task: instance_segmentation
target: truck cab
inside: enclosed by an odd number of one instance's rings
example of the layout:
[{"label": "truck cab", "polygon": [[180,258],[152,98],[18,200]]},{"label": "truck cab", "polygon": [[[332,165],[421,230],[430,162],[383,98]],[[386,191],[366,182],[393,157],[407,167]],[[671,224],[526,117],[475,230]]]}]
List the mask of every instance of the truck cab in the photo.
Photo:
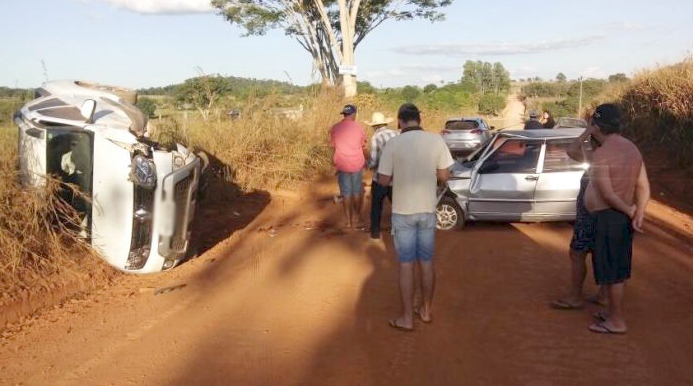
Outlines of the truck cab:
[{"label": "truck cab", "polygon": [[[44,83],[36,92],[35,98],[27,103],[15,114],[14,121],[19,131],[19,161],[20,177],[23,185],[30,187],[44,187],[50,178],[57,179],[71,189],[60,189],[65,199],[79,212],[81,233],[103,259],[118,270],[133,273],[152,273],[172,268],[185,259],[190,244],[191,226],[194,216],[201,169],[201,159],[184,145],[176,144],[175,149],[165,148],[146,137],[147,118],[134,104],[135,93],[127,89],[77,81],[65,80]],[[81,194],[69,193],[76,188]]]}]

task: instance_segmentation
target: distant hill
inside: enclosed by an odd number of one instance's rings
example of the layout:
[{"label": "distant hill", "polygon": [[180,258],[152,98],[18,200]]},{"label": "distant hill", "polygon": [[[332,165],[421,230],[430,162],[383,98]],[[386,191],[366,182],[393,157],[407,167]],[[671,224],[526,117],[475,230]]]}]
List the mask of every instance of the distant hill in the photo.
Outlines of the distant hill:
[{"label": "distant hill", "polygon": [[[232,90],[231,94],[238,97],[246,97],[250,95],[262,96],[276,93],[285,94],[294,94],[304,92],[308,87],[297,86],[287,82],[272,80],[260,80],[252,78],[243,78],[230,76],[228,77],[221,77],[229,84],[226,88]],[[162,95],[173,96],[178,88],[186,84],[184,83],[170,85],[162,87],[154,87],[137,89],[138,95]],[[185,81],[195,80],[196,77]]]}]

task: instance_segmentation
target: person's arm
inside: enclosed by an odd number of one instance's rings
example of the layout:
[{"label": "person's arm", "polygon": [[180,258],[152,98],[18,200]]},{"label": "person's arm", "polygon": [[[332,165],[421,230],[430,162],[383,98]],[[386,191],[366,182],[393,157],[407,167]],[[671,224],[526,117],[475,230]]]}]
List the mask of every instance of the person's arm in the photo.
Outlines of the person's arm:
[{"label": "person's arm", "polygon": [[440,149],[439,147],[440,155],[438,161],[436,173],[437,181],[441,185],[448,181],[450,177],[450,167],[455,163],[448,148],[444,141],[441,139],[439,142]]},{"label": "person's arm", "polygon": [[590,127],[586,128],[581,135],[573,140],[566,151],[566,154],[572,159],[578,162],[582,162],[589,161],[588,155],[584,153],[591,151],[585,149],[585,142],[593,132],[593,130],[590,125]]},{"label": "person's arm", "polygon": [[438,169],[436,170],[436,174],[437,180],[439,184],[443,184],[449,180],[450,176],[450,170],[447,168],[443,169]]},{"label": "person's arm", "polygon": [[629,205],[620,198],[613,189],[610,177],[610,167],[604,159],[605,155],[601,152],[596,152],[593,154],[594,162],[591,168],[593,168],[593,176],[595,185],[601,196],[610,207],[626,214],[632,219],[634,217],[636,206],[634,205]]},{"label": "person's arm", "polygon": [[377,156],[378,152],[377,140],[377,136],[378,135],[374,134],[371,139],[370,144],[370,154],[367,156],[369,168],[374,169],[376,165]]},{"label": "person's arm", "polygon": [[388,186],[391,182],[392,180],[392,176],[383,174],[379,172],[378,173],[378,184],[384,186]]},{"label": "person's arm", "polygon": [[644,161],[641,166],[636,186],[635,194],[636,208],[632,223],[634,229],[639,232],[643,232],[643,227],[642,229],[646,206],[650,198],[650,186]]}]

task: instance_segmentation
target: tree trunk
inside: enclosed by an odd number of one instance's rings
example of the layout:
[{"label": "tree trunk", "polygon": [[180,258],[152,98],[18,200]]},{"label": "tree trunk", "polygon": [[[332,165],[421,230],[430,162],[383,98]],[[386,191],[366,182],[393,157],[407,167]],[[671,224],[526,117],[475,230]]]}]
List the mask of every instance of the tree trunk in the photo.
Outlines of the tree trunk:
[{"label": "tree trunk", "polygon": [[[342,43],[341,49],[342,53],[342,61],[340,65],[354,67],[354,47],[355,25],[356,18],[360,1],[358,0],[351,4],[351,9],[349,9],[345,0],[339,0]],[[357,95],[356,74],[342,74],[342,83],[344,90],[344,98],[350,98]]]}]

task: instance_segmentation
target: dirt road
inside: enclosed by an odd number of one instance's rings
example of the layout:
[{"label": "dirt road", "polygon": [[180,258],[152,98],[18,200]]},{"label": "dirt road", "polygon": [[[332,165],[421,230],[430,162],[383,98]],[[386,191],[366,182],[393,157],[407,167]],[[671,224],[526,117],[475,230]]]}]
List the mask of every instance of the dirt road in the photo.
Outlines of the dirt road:
[{"label": "dirt road", "polygon": [[521,129],[524,127],[525,117],[525,107],[519,98],[519,92],[510,92],[507,98],[506,106],[501,115],[503,118],[503,124],[502,128],[511,129]]},{"label": "dirt road", "polygon": [[390,329],[386,320],[399,312],[394,251],[388,236],[383,244],[370,242],[365,232],[344,232],[335,227],[340,214],[329,196],[335,184],[331,181],[302,196],[251,194],[225,206],[203,208],[199,215],[207,220],[201,239],[204,254],[168,273],[144,277],[126,276],[114,286],[46,311],[4,332],[0,341],[0,385],[363,385],[693,385],[693,279],[693,218],[654,202],[649,209],[646,233],[636,238],[634,276],[628,287],[627,309],[630,331],[626,336],[603,336],[587,331],[594,307],[579,311],[554,311],[546,303],[565,292],[568,275],[567,244],[571,230],[569,224],[473,224],[461,232],[438,233],[438,285],[432,324],[417,323],[413,334]]}]

